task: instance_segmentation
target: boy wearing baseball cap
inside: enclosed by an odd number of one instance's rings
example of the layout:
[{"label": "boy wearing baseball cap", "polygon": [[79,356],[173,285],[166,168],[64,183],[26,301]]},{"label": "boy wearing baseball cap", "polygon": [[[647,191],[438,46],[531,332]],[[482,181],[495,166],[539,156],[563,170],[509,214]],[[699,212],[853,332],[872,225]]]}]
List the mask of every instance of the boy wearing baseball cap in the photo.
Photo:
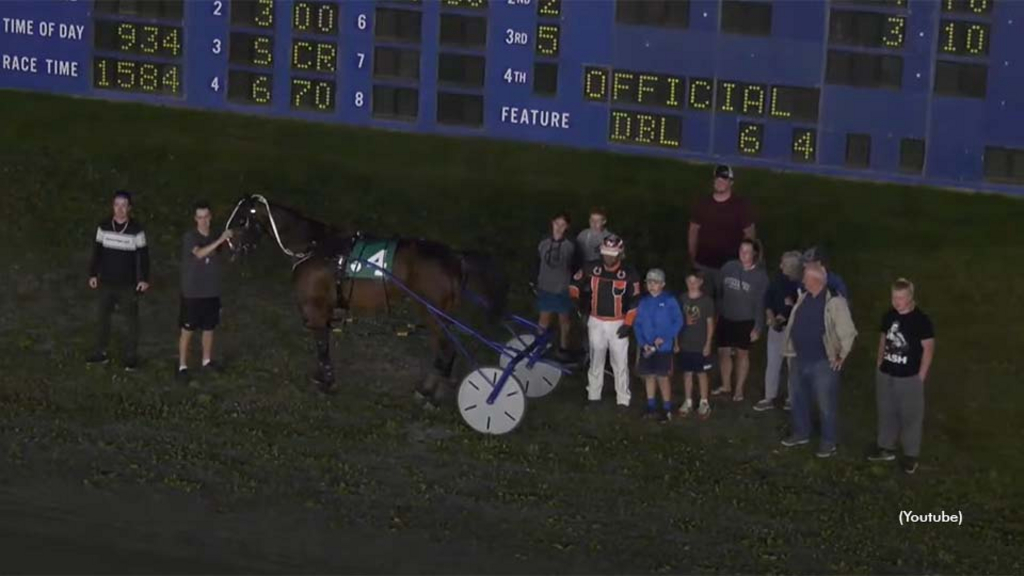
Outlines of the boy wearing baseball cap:
[{"label": "boy wearing baseball cap", "polygon": [[[673,366],[673,349],[676,337],[684,326],[682,314],[675,298],[664,291],[666,280],[664,271],[655,268],[648,271],[645,279],[648,293],[640,301],[634,327],[639,355],[637,362],[637,374],[645,380],[647,403],[645,416],[650,418],[659,417],[663,421],[670,420],[672,411],[670,378]],[[663,410],[659,415],[656,405],[656,384],[662,395]]]}]

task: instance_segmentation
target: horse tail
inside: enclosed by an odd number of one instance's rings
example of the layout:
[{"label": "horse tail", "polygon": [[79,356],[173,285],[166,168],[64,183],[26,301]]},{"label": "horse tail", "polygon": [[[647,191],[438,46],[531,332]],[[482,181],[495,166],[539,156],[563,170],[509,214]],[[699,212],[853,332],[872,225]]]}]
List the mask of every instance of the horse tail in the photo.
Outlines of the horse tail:
[{"label": "horse tail", "polygon": [[480,252],[471,251],[459,253],[461,264],[461,292],[468,291],[477,296],[476,300],[483,300],[482,304],[488,312],[489,320],[496,323],[504,317],[507,306],[509,287],[509,281],[502,267],[494,257]]}]

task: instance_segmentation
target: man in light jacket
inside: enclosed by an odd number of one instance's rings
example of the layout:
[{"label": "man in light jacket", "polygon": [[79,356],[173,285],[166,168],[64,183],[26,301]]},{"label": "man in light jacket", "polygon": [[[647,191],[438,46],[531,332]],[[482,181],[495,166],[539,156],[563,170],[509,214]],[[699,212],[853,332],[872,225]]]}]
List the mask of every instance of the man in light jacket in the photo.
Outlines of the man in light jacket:
[{"label": "man in light jacket", "polygon": [[808,290],[800,295],[791,313],[784,337],[784,356],[791,358],[790,385],[791,415],[791,435],[782,441],[782,446],[793,447],[809,443],[811,430],[811,400],[817,404],[821,422],[821,437],[819,447],[815,455],[820,458],[829,458],[835,454],[837,445],[839,374],[853,346],[857,333],[845,298],[827,288],[827,274],[821,266],[807,265],[804,272],[804,284]]}]

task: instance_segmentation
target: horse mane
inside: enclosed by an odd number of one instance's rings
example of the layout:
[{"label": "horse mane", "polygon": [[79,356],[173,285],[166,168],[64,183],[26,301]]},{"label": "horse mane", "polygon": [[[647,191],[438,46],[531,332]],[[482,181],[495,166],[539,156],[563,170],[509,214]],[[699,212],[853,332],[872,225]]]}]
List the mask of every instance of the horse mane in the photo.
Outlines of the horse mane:
[{"label": "horse mane", "polygon": [[311,229],[312,236],[319,238],[326,238],[337,235],[343,234],[342,230],[335,226],[307,216],[291,206],[277,202],[268,199],[267,201],[275,215],[275,218],[282,213],[293,219],[303,223]]},{"label": "horse mane", "polygon": [[449,261],[455,262],[459,254],[453,248],[438,241],[427,239],[418,238],[416,239],[407,239],[408,242],[415,245],[417,252],[428,258],[434,258],[442,262]]}]

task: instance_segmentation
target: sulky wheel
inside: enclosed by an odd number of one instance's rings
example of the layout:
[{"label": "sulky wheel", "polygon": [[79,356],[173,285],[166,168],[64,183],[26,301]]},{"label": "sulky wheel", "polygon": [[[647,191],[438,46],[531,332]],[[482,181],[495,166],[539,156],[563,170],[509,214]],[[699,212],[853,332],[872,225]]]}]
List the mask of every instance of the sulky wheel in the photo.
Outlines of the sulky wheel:
[{"label": "sulky wheel", "polygon": [[[534,398],[543,397],[554,390],[562,376],[562,371],[557,367],[544,362],[537,362],[531,367],[525,359],[518,363],[513,373],[522,385],[527,397]],[[513,338],[506,343],[506,347],[516,351],[521,351],[530,345],[535,339],[535,334],[523,334]],[[511,362],[512,358],[505,354],[500,354],[499,365],[503,369]]]},{"label": "sulky wheel", "polygon": [[524,416],[526,399],[518,380],[510,374],[493,404],[488,404],[487,400],[504,371],[495,367],[483,367],[468,374],[461,382],[458,392],[457,403],[461,416],[469,426],[480,433],[500,435],[510,432],[520,424]]}]

